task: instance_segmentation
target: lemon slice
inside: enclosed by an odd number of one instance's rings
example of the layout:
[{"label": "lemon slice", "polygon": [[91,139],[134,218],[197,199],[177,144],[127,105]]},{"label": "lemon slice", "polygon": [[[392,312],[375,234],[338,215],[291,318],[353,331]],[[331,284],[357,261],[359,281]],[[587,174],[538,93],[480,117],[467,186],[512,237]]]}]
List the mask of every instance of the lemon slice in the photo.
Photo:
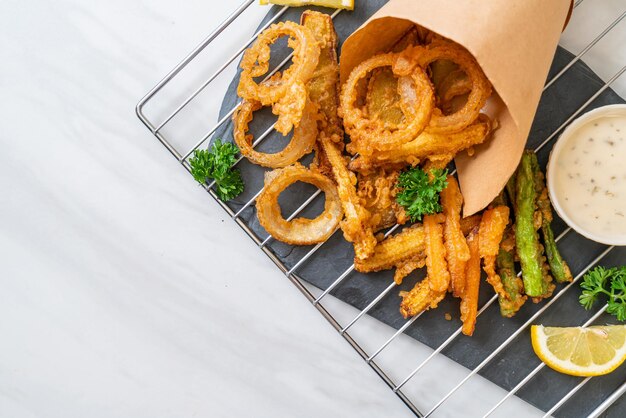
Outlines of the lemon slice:
[{"label": "lemon slice", "polygon": [[614,370],[626,360],[626,325],[591,326],[586,328],[578,327],[547,327],[536,325],[531,328],[531,336],[533,348],[538,357],[551,368],[562,373],[575,376],[595,376],[607,374]]},{"label": "lemon slice", "polygon": [[354,0],[260,0],[260,4],[263,5],[271,4],[292,6],[296,7],[301,6],[320,6],[338,9],[354,10]]}]

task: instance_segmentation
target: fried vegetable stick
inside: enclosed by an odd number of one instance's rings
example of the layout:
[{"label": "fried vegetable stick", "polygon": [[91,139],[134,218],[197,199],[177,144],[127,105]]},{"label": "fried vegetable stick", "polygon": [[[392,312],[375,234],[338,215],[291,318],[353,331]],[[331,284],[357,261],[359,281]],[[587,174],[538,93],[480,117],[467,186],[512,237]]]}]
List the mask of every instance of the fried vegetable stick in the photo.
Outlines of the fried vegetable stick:
[{"label": "fried vegetable stick", "polygon": [[[319,135],[328,137],[343,150],[343,142],[344,134],[342,124],[337,111],[339,103],[339,70],[337,54],[337,37],[331,16],[323,13],[307,10],[301,14],[301,24],[311,30],[320,45],[320,55],[318,64],[311,79],[307,83],[307,88],[310,100],[318,106],[319,110],[318,129]],[[318,139],[316,146],[315,162],[321,172],[329,177],[331,171],[330,164],[321,147]]]},{"label": "fried vegetable stick", "polygon": [[500,276],[505,291],[508,297],[506,298],[498,297],[501,315],[505,317],[512,317],[521,307],[528,298],[524,294],[523,281],[517,276],[514,263],[515,259],[514,252],[514,238],[511,227],[507,227],[505,231],[505,236],[501,244],[496,261],[498,275]]},{"label": "fried vegetable stick", "polygon": [[484,211],[479,229],[479,252],[484,264],[483,268],[487,274],[487,282],[492,285],[500,299],[508,299],[509,297],[504,287],[500,277],[496,272],[496,260],[504,234],[506,226],[509,222],[509,210],[508,206],[498,206]]},{"label": "fried vegetable stick", "polygon": [[470,258],[467,263],[466,276],[466,281],[465,290],[460,305],[461,319],[463,323],[462,328],[462,333],[469,336],[473,335],[477,317],[479,290],[481,274],[479,244],[479,234],[477,228],[468,235],[467,241],[470,252]]},{"label": "fried vegetable stick", "polygon": [[411,291],[407,292],[399,292],[402,299],[400,306],[400,312],[405,319],[416,315],[428,309],[434,309],[445,296],[446,292],[445,291],[437,293],[432,290],[430,280],[428,277],[417,283]]},{"label": "fried vegetable stick", "polygon": [[573,279],[571,272],[567,264],[561,256],[555,241],[551,225],[553,218],[552,209],[545,181],[545,177],[539,165],[536,154],[532,153],[531,162],[534,174],[537,193],[537,207],[541,214],[542,223],[541,227],[546,255],[552,275],[558,283],[567,282],[571,282]]},{"label": "fried vegetable stick", "polygon": [[388,269],[402,265],[412,260],[419,260],[424,261],[425,239],[423,226],[420,224],[416,224],[404,229],[399,233],[389,237],[377,244],[372,255],[365,259],[355,259],[355,269],[360,272],[373,272]]},{"label": "fried vegetable stick", "polygon": [[425,237],[425,248],[427,272],[431,288],[435,293],[446,292],[450,284],[450,274],[448,270],[448,265],[446,261],[446,248],[443,241],[443,227],[442,223],[445,222],[445,217],[441,214],[425,215],[423,221]]},{"label": "fried vegetable stick", "polygon": [[345,218],[340,225],[346,239],[354,244],[357,259],[367,258],[372,253],[377,242],[369,224],[371,213],[361,206],[355,187],[356,180],[353,174],[348,171],[342,154],[343,144],[343,132],[337,112],[338,104],[338,71],[336,47],[337,43],[337,37],[330,16],[321,13],[309,11],[304,13],[301,19],[302,24],[306,26],[314,32],[316,39],[321,45],[320,59],[313,78],[307,86],[311,100],[319,106],[321,115],[320,132],[318,139],[318,163],[321,167],[322,172],[331,172],[338,186],[338,191],[344,208]]},{"label": "fried vegetable stick", "polygon": [[328,158],[337,187],[343,208],[345,217],[340,224],[346,240],[353,243],[355,252],[355,260],[362,260],[367,258],[372,255],[377,244],[370,221],[371,219],[371,213],[364,208],[361,204],[355,188],[356,179],[353,173],[348,170],[344,158],[339,150],[330,138],[322,135],[321,138],[322,149]]},{"label": "fried vegetable stick", "polygon": [[[523,283],[516,273],[515,266],[515,237],[511,221],[505,228],[503,238],[500,244],[498,253],[496,260],[497,273],[501,280],[507,297],[498,297],[501,315],[505,317],[512,317],[521,307],[528,298],[524,293]],[[504,189],[492,202],[492,206],[509,206],[509,202]]]},{"label": "fried vegetable stick", "polygon": [[521,264],[525,293],[529,296],[536,298],[543,298],[550,295],[554,287],[551,283],[551,277],[545,273],[543,262],[542,247],[540,243],[534,220],[536,193],[534,175],[532,167],[532,151],[524,151],[524,153],[516,174],[516,205],[515,214],[516,224],[515,229],[517,253]]},{"label": "fried vegetable stick", "polygon": [[[409,164],[414,166],[430,156],[448,156],[451,160],[455,154],[461,151],[484,142],[492,131],[492,123],[488,116],[481,114],[471,125],[460,131],[447,134],[435,134],[424,131],[417,138],[390,151],[378,151],[369,157],[360,156],[350,163],[350,168],[357,171],[363,171],[379,166],[387,166],[396,164],[402,166]],[[352,149],[349,144],[348,148],[349,152],[357,151]]]},{"label": "fried vegetable stick", "polygon": [[447,181],[447,186],[440,194],[441,203],[445,217],[444,230],[444,243],[446,250],[446,258],[448,265],[450,275],[452,292],[455,297],[460,297],[463,293],[465,282],[465,275],[466,263],[470,257],[468,246],[461,228],[460,216],[463,202],[463,198],[456,180],[453,176],[448,176]]}]

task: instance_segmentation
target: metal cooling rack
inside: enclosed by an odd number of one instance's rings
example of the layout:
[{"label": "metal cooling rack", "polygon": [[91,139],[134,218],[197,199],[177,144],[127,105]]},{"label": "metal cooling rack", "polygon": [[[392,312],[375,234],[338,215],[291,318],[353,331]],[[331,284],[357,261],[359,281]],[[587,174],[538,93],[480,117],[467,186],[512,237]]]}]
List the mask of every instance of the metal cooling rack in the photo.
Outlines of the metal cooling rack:
[{"label": "metal cooling rack", "polygon": [[[317,244],[294,265],[290,268],[283,264],[266,245],[273,237],[261,239],[240,218],[242,211],[253,204],[260,191],[236,212],[217,198],[210,183],[204,188],[319,311],[367,363],[417,416],[428,417],[445,404],[452,395],[488,364],[557,301],[571,287],[578,283],[584,273],[606,257],[615,247],[608,247],[576,275],[573,282],[562,288],[543,306],[475,367],[451,390],[436,403],[431,409],[424,413],[416,407],[413,399],[401,390],[418,372],[447,347],[462,333],[460,327],[451,335],[401,381],[395,383],[374,359],[395,339],[412,325],[420,315],[407,320],[400,328],[377,349],[370,353],[366,352],[347,331],[397,286],[392,282],[345,326],[341,325],[322,302],[327,295],[351,274],[354,269],[354,264],[343,272],[319,296],[314,296],[296,273],[301,265],[315,254],[324,243]],[[151,132],[182,165],[186,170],[190,171],[188,159],[193,152],[210,139],[217,129],[231,118],[235,108],[228,112],[190,149],[180,151],[164,136],[164,127],[181,112],[226,69],[233,63],[254,40],[259,33],[281,17],[289,7],[283,7],[244,45],[189,95],[176,106],[175,110],[159,121],[151,121],[144,111],[145,105],[149,102],[207,47],[256,0],[246,0],[221,24],[139,101],[136,107],[136,112],[139,118]],[[626,64],[611,77],[578,109],[537,147],[536,152],[549,143],[575,118],[618,79],[626,70]],[[620,22],[626,17],[625,11],[600,33],[545,85],[544,91],[565,73]],[[489,416],[506,401],[531,381],[546,365],[542,362],[496,403],[485,416]],[[607,395],[588,416],[597,417],[617,401],[626,391],[626,383],[622,383],[614,392]],[[544,416],[550,416],[574,397],[576,393],[594,379],[589,377],[582,380],[547,411]],[[319,193],[319,189],[287,218],[292,220],[311,203]],[[606,311],[606,304],[582,325],[588,327]],[[495,293],[478,311],[479,316],[497,301]],[[273,129],[273,125],[258,137],[253,145],[257,145],[265,139]],[[291,54],[275,68],[269,77],[289,62]],[[555,239],[559,242],[572,228],[567,228]],[[400,226],[396,225],[386,232],[387,237]],[[332,14],[333,18],[342,11],[337,10]],[[577,0],[574,7],[578,6],[584,0]],[[235,164],[239,163],[244,157],[240,157]]]}]

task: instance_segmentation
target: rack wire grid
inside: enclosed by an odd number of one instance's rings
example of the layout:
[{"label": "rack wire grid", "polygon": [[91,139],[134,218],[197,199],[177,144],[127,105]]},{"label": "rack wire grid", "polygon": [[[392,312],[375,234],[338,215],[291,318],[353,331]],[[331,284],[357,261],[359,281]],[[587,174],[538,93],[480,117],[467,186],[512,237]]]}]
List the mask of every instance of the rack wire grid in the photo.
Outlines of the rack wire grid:
[{"label": "rack wire grid", "polygon": [[[409,319],[381,345],[371,352],[366,352],[348,330],[397,286],[391,283],[363,309],[345,325],[341,325],[322,300],[354,271],[354,264],[344,271],[325,289],[315,296],[310,287],[296,273],[305,261],[314,256],[323,243],[314,246],[291,267],[287,267],[267,246],[273,237],[260,238],[241,218],[241,213],[254,202],[261,190],[238,210],[234,210],[218,199],[210,183],[203,186],[214,199],[250,237],[258,246],[279,268],[391,389],[417,416],[428,417],[445,405],[449,398],[503,351],[513,343],[515,339],[561,298],[569,288],[576,285],[584,274],[613,251],[614,247],[607,247],[587,265],[579,269],[572,282],[558,290],[548,301],[483,359],[461,380],[426,412],[418,410],[415,398],[402,391],[406,384],[440,353],[454,342],[461,333],[460,327],[447,338],[403,379],[395,382],[375,360],[390,344],[416,322],[421,315]],[[145,106],[224,31],[256,0],[246,0],[221,24],[178,64],[153,88],[137,103],[136,112],[139,118],[151,132],[182,165],[186,170],[190,172],[189,158],[193,152],[208,141],[220,126],[230,119],[236,108],[231,109],[204,135],[189,149],[180,150],[165,135],[164,128],[178,115],[227,68],[233,63],[254,40],[259,33],[281,17],[288,10],[287,6],[280,8],[265,25],[210,76],[181,101],[161,121],[152,121],[144,112]],[[626,70],[626,65],[622,67],[602,85],[595,93],[554,131],[542,141],[536,149],[538,151],[555,139],[560,132],[618,79]],[[544,92],[626,17],[625,12],[618,16],[605,28],[566,65],[545,84]],[[622,383],[611,393],[603,393],[603,398],[587,416],[597,417],[617,402],[626,391],[626,383]],[[505,401],[519,392],[546,366],[541,363],[524,377],[494,405],[485,416],[493,414]],[[595,378],[588,377],[580,380],[544,413],[546,417],[552,415],[572,399],[583,388]],[[287,219],[291,220],[299,214],[321,193],[318,189],[298,207]],[[582,326],[588,326],[598,319],[606,309],[606,305],[591,316]],[[479,309],[478,316],[486,311],[497,299],[495,294]],[[254,147],[262,142],[273,129],[273,125],[255,140]],[[289,62],[290,55],[276,67],[267,78]],[[572,228],[566,228],[557,238],[558,242],[570,232]],[[386,232],[386,236],[392,234],[400,225],[396,225]],[[584,0],[578,0],[574,5],[575,9]],[[334,19],[341,11],[336,10],[332,15]],[[244,157],[240,157],[235,164],[239,163]]]}]

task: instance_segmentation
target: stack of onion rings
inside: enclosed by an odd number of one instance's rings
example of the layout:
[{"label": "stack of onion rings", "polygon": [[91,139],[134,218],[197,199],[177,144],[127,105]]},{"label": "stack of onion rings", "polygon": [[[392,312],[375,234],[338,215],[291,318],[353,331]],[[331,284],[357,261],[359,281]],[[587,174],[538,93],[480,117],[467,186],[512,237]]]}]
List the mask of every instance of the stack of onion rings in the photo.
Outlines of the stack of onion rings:
[{"label": "stack of onion rings", "polygon": [[[351,150],[367,157],[380,151],[384,152],[392,150],[415,139],[424,130],[433,134],[448,134],[461,131],[471,125],[478,117],[492,91],[490,84],[477,62],[469,52],[455,43],[438,38],[430,44],[410,46],[398,53],[390,53],[375,55],[354,68],[343,87],[341,98],[341,112],[346,130],[350,134],[352,142]],[[404,117],[395,116],[394,120],[381,120],[374,115],[368,115],[371,111],[380,108],[382,100],[368,91],[368,96],[378,100],[363,108],[358,107],[359,82],[371,72],[389,66],[396,80],[399,103],[383,103],[389,107],[398,105]],[[454,97],[467,94],[465,102],[448,115],[435,106],[435,93],[432,83],[426,74],[430,65],[437,62],[447,62],[456,69],[441,81],[439,103],[448,110],[454,108],[449,103]],[[370,89],[380,75],[375,72],[370,81]],[[389,97],[389,93],[381,90],[379,94]],[[389,82],[384,88],[389,89]]]}]

